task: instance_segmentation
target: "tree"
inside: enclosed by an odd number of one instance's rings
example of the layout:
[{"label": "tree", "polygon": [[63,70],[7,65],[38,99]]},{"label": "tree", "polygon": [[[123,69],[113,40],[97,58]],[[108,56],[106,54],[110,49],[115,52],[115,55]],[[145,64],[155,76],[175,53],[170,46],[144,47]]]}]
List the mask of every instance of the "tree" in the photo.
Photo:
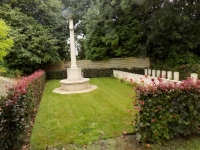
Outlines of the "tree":
[{"label": "tree", "polygon": [[[101,60],[113,57],[119,57],[138,56],[140,52],[139,53],[140,47],[140,42],[142,37],[141,32],[141,28],[138,20],[134,17],[135,8],[136,4],[131,1],[124,3],[125,1],[114,0],[111,2],[105,1],[98,1],[90,6],[90,8],[84,17],[85,19],[86,36],[85,45],[86,53],[86,57],[93,60]],[[128,7],[132,5],[129,11],[123,8]]]},{"label": "tree", "polygon": [[38,68],[43,67],[45,63],[52,63],[57,62],[64,59],[68,59],[69,53],[68,46],[66,40],[68,33],[68,31],[66,27],[67,23],[61,16],[61,11],[63,7],[61,1],[57,0],[48,0],[42,1],[36,0],[32,1],[28,0],[18,0],[14,1],[2,1],[1,6],[0,14],[10,25],[12,30],[12,34],[14,38],[15,44],[12,50],[5,59],[10,68],[22,70],[26,72],[31,72]]},{"label": "tree", "polygon": [[153,60],[158,61],[162,60],[167,64],[172,67],[176,64],[176,65],[181,64],[193,64],[198,62],[198,56],[200,56],[199,49],[200,51],[200,41],[198,40],[200,37],[200,21],[199,23],[200,6],[199,2],[195,1],[188,0],[184,1],[163,1],[159,0],[161,1],[157,1],[157,7],[155,7],[155,1],[151,1],[150,5],[147,7],[154,8],[158,9],[152,9],[151,13],[154,14],[146,20],[146,42],[144,43],[146,52],[148,56],[150,56]]},{"label": "tree", "polygon": [[7,24],[3,21],[5,20],[0,19],[0,72],[5,72],[5,71],[2,64],[3,64],[4,60],[3,62],[3,59],[7,54],[9,50],[13,45],[13,41],[9,36],[10,27],[6,25]]},{"label": "tree", "polygon": [[[85,45],[85,51],[86,49],[85,56],[86,54],[86,59],[97,60],[101,60],[109,58],[109,57],[106,45],[103,43],[102,38],[104,36],[104,32],[108,32],[103,29],[104,23],[104,15],[106,14],[100,11],[101,7],[103,7],[104,9],[103,3],[99,1],[96,2],[98,3],[92,3],[90,6],[90,8],[84,16],[84,21],[86,33]],[[109,26],[110,28],[112,27],[110,26]]]},{"label": "tree", "polygon": [[36,22],[35,21],[32,17],[28,17],[27,15],[23,13],[17,8],[12,9],[9,5],[5,5],[2,7],[0,7],[0,14],[10,25],[12,30],[11,34],[14,40],[14,45],[5,58],[5,62],[7,63],[10,68],[21,70],[27,73],[29,73],[35,70],[40,68],[46,63],[51,63],[60,61],[58,50],[57,41],[58,41],[50,31],[49,28],[45,28],[40,24]]},{"label": "tree", "polygon": [[66,29],[67,23],[61,16],[61,11],[64,6],[60,0],[47,0],[43,1],[39,0],[16,0],[11,3],[11,5],[14,9],[15,7],[20,8],[20,12],[21,12],[29,16],[33,17],[36,22],[40,24],[45,28],[49,28],[49,32],[55,37],[56,37],[57,41],[56,45],[58,46],[58,52],[61,59],[62,60],[70,59],[69,58],[69,48],[66,42],[67,36],[69,36],[69,31],[67,27]]}]

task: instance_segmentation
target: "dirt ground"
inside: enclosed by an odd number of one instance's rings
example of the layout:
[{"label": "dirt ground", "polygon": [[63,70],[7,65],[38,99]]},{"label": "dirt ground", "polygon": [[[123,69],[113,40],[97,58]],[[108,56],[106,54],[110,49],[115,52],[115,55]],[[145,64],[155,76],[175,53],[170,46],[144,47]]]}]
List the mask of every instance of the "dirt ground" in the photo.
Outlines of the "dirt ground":
[{"label": "dirt ground", "polygon": [[148,150],[152,149],[150,145],[151,144],[139,144],[135,139],[135,135],[131,135],[133,134],[129,135],[123,135],[119,137],[114,139],[100,140],[97,142],[93,143],[89,145],[85,145],[82,147],[77,147],[72,144],[73,145],[67,145],[63,147],[59,147],[55,148],[51,147],[46,147],[47,150]]}]

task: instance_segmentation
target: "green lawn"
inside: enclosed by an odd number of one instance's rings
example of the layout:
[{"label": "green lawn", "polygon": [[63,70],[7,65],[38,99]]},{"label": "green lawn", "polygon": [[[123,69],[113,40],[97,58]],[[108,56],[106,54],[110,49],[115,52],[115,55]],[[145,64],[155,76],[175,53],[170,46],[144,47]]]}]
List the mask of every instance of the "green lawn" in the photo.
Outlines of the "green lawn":
[{"label": "green lawn", "polygon": [[133,127],[129,124],[133,119],[131,112],[133,109],[132,103],[133,99],[131,97],[134,93],[133,89],[128,85],[117,80],[112,78],[94,78],[90,79],[90,84],[97,85],[98,89],[95,90],[88,93],[77,94],[63,95],[52,93],[53,89],[54,89],[60,86],[59,80],[52,80],[47,82],[35,122],[31,137],[31,148],[34,150],[41,150],[46,148],[46,146],[50,147],[54,147],[61,146],[69,144],[82,145],[87,144],[103,139],[111,138],[120,136],[123,131],[133,132]]}]

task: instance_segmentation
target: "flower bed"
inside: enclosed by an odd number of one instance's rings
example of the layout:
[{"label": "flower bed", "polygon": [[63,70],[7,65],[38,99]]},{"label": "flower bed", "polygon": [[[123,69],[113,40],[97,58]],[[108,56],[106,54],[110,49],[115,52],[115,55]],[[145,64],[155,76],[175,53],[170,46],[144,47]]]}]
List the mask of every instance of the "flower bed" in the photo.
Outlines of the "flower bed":
[{"label": "flower bed", "polygon": [[[5,149],[16,149],[23,138],[30,126],[33,125],[34,120],[37,110],[37,108],[40,102],[42,96],[45,83],[45,72],[41,70],[40,70],[27,77],[25,77],[18,81],[16,85],[11,88],[9,88],[7,93],[6,96],[1,96],[0,99],[0,109],[1,107],[0,114],[0,149],[4,150]],[[30,135],[30,130],[29,133]]]}]

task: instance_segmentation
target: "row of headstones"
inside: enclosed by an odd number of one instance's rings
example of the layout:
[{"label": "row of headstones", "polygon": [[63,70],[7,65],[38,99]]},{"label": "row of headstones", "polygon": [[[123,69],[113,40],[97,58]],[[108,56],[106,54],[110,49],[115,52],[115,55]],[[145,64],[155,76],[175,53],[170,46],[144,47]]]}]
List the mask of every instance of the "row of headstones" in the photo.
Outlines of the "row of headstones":
[{"label": "row of headstones", "polygon": [[[145,70],[145,75],[153,77],[159,77],[171,80],[179,81],[179,72],[165,71],[157,70],[145,69],[144,72]],[[193,74],[192,72],[190,77],[192,78],[196,81],[198,78],[198,74],[194,73]]]}]

